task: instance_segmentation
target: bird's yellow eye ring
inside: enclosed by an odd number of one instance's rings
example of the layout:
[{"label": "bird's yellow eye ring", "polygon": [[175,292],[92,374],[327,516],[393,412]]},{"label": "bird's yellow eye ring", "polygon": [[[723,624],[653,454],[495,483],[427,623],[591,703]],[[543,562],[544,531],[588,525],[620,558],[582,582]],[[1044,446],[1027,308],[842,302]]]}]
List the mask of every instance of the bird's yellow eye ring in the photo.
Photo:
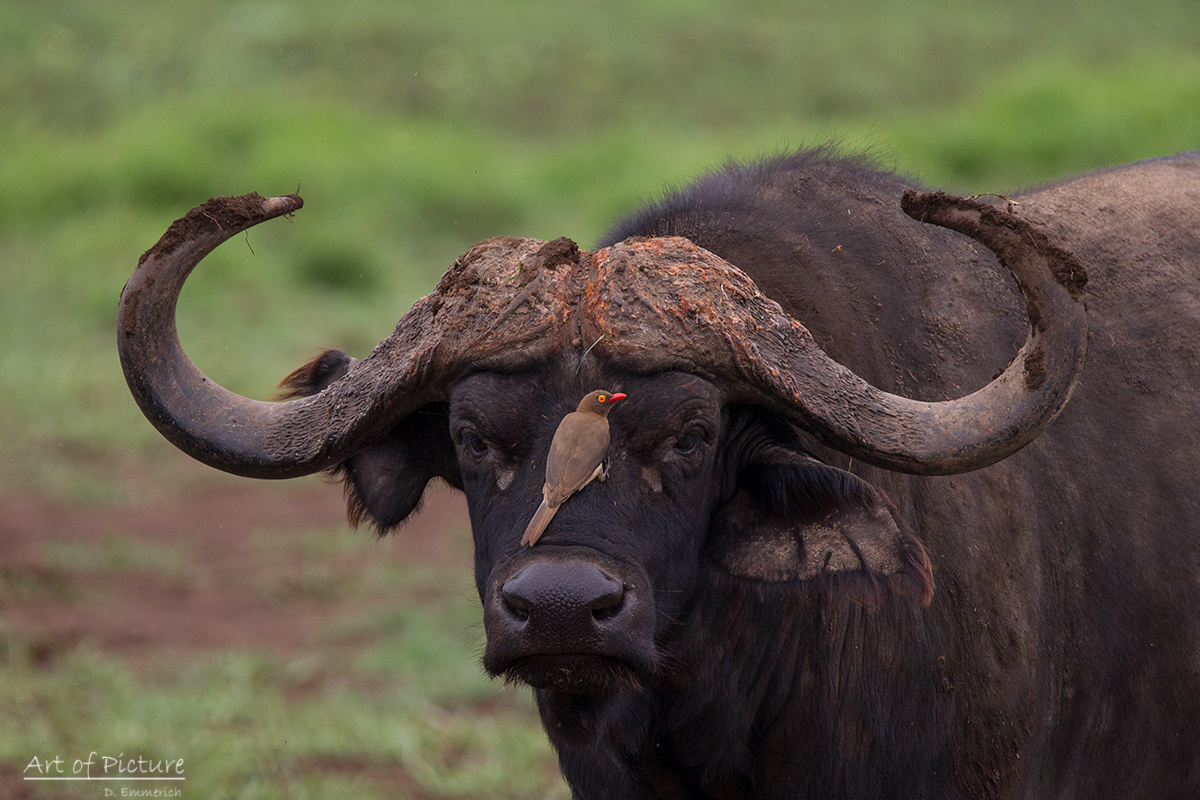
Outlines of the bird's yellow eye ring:
[{"label": "bird's yellow eye ring", "polygon": [[606,402],[607,398],[607,396],[602,394],[597,397],[598,402],[602,403]]}]

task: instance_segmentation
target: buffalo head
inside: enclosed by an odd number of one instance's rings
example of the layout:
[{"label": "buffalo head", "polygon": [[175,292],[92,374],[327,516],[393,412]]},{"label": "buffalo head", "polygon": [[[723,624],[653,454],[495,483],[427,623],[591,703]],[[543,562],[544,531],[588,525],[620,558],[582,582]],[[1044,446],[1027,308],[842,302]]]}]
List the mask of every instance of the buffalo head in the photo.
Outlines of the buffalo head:
[{"label": "buffalo head", "polygon": [[[1083,267],[1023,221],[980,203],[935,194],[905,197],[908,214],[965,233],[990,248],[1015,275],[1029,309],[1029,339],[1007,368],[988,385],[958,400],[922,403],[880,391],[828,357],[807,332],[738,269],[682,238],[631,239],[590,254],[566,240],[491,239],[474,246],[448,270],[436,288],[401,319],[394,333],[361,362],[334,350],[289,377],[290,400],[271,403],[240,398],[210,381],[185,358],[174,329],[174,305],[187,274],[216,245],[257,222],[300,208],[299,197],[214,199],[179,221],[142,259],[122,295],[118,346],[130,388],[147,417],[177,446],[205,463],[240,475],[280,479],[334,468],[347,481],[352,515],[386,530],[409,516],[429,479],[441,477],[467,495],[476,544],[476,576],[488,631],[484,663],[490,673],[548,690],[546,697],[578,696],[649,684],[671,666],[673,634],[710,572],[751,585],[796,582],[873,605],[894,594],[926,604],[934,588],[923,547],[881,489],[816,457],[822,445],[887,470],[946,475],[981,467],[1008,456],[1038,435],[1065,405],[1086,352],[1086,314],[1075,298]],[[520,546],[521,533],[540,499],[545,460],[556,425],[587,391],[601,386],[629,396],[612,411],[608,478],[566,501],[537,546]]]}]

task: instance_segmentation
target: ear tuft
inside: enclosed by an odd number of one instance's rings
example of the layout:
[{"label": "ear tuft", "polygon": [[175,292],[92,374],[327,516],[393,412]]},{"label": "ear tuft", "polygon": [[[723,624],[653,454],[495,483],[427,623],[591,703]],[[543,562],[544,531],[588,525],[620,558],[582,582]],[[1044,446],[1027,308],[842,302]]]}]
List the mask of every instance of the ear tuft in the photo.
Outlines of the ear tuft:
[{"label": "ear tuft", "polygon": [[280,392],[277,399],[284,400],[309,396],[317,394],[342,377],[357,360],[347,355],[344,351],[337,349],[330,349],[288,375],[279,384]]}]

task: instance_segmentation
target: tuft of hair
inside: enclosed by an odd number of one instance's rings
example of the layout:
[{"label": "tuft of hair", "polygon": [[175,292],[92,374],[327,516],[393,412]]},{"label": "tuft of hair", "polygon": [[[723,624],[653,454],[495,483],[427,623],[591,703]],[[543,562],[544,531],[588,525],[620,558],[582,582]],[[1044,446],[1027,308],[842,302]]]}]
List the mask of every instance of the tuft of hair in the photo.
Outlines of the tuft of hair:
[{"label": "tuft of hair", "polygon": [[369,524],[376,537],[381,539],[396,530],[408,519],[409,515],[419,511],[423,503],[422,496],[401,511],[399,500],[395,499],[383,508],[372,510],[356,486],[354,480],[354,468],[351,461],[346,461],[328,468],[322,472],[323,480],[332,483],[342,483],[347,523],[352,529],[357,530],[365,524]]},{"label": "tuft of hair", "polygon": [[343,485],[343,494],[347,512],[347,522],[352,529],[356,530],[365,522],[370,522],[377,537],[382,538],[399,525],[399,522],[385,522],[374,517],[354,485],[350,468],[347,463],[343,463],[327,470],[326,474],[330,480],[341,481]]},{"label": "tuft of hair", "polygon": [[895,594],[909,598],[913,603],[925,608],[930,605],[935,589],[932,565],[924,548],[919,540],[905,532],[903,541],[905,566],[902,570],[889,576],[889,588]]},{"label": "tuft of hair", "polygon": [[277,399],[284,400],[315,395],[345,375],[356,360],[340,349],[329,349],[285,377],[280,383]]},{"label": "tuft of hair", "polygon": [[347,511],[346,515],[348,524],[355,530],[367,523],[378,538],[382,538],[401,527],[423,505],[423,493],[426,479],[410,484],[399,480],[395,488],[406,487],[407,491],[396,491],[378,496],[370,503],[356,482],[356,462],[351,459],[324,470],[325,479],[331,482],[341,482]]}]

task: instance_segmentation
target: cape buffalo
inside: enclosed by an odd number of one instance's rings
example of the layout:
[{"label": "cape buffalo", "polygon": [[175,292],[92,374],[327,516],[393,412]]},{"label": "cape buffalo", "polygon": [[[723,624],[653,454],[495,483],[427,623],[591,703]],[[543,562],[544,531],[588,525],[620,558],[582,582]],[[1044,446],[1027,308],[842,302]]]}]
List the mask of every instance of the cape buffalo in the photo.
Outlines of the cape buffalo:
[{"label": "cape buffalo", "polygon": [[[286,379],[293,397],[277,404],[243,399],[210,382],[184,356],[174,330],[174,302],[190,269],[217,244],[255,223],[299,208],[299,197],[214,199],[176,223],[144,257],[123,293],[118,333],[124,371],[143,412],[178,447],[217,468],[252,477],[289,477],[332,468],[346,480],[351,517],[385,531],[403,522],[435,476],[467,494],[487,640],[482,662],[489,674],[529,684],[576,798],[1175,798],[1200,796],[1200,197],[1200,151],[1140,162],[988,202],[915,194],[902,178],[820,148],[717,171],[618,222],[591,253],[570,242],[499,238],[476,244],[400,322],[394,333],[361,362],[332,350]],[[541,499],[550,440],[561,419],[595,388],[628,395],[611,412],[607,475],[566,500],[535,547],[519,541]]]}]

